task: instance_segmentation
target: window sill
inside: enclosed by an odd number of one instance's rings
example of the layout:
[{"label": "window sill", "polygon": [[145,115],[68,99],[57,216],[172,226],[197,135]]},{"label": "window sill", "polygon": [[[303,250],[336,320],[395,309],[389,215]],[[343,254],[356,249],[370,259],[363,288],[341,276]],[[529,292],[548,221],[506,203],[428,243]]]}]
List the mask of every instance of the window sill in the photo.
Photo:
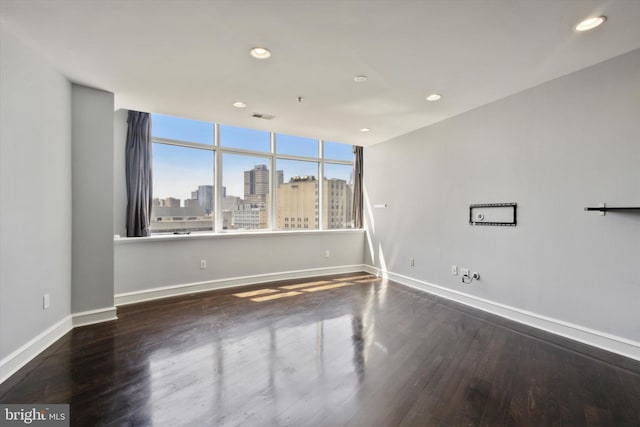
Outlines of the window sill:
[{"label": "window sill", "polygon": [[199,240],[239,238],[266,237],[273,236],[290,236],[326,234],[351,234],[364,233],[364,229],[337,229],[333,230],[315,230],[293,231],[242,231],[236,232],[230,231],[219,233],[215,233],[211,232],[207,233],[181,234],[176,235],[172,234],[165,234],[167,235],[158,234],[147,237],[126,237],[114,236],[114,244],[119,245],[121,244],[166,241]]}]

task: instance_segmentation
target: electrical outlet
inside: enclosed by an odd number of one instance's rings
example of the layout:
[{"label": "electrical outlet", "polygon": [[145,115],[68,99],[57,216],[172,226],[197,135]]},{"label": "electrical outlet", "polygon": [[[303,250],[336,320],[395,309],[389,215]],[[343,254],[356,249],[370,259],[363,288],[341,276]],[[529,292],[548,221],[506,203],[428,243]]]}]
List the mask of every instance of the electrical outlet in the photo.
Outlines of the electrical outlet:
[{"label": "electrical outlet", "polygon": [[451,267],[451,274],[455,276],[459,275],[458,274],[458,267],[454,265],[452,266]]},{"label": "electrical outlet", "polygon": [[470,270],[467,268],[461,268],[460,271],[463,277],[464,276],[469,276],[470,274]]},{"label": "electrical outlet", "polygon": [[207,267],[206,262],[207,261],[203,259],[201,260],[200,261],[200,269],[206,269]]},{"label": "electrical outlet", "polygon": [[416,266],[415,265],[415,261],[414,258],[410,258],[409,266],[410,265],[412,267]]},{"label": "electrical outlet", "polygon": [[328,250],[325,250],[324,256],[325,258],[329,258],[330,256],[330,250],[326,249]]},{"label": "electrical outlet", "polygon": [[44,294],[43,297],[43,309],[48,309],[50,305],[50,295],[48,294]]}]

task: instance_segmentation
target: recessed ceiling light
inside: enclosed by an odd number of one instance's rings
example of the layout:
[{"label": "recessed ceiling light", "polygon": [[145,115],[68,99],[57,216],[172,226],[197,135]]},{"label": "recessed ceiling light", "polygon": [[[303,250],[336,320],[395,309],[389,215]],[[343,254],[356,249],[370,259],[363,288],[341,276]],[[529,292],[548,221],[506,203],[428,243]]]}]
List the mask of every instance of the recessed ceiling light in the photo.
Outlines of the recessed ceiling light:
[{"label": "recessed ceiling light", "polygon": [[236,108],[241,109],[246,107],[247,105],[246,103],[239,101],[238,102],[234,102],[233,105]]},{"label": "recessed ceiling light", "polygon": [[367,76],[361,75],[356,75],[358,76],[354,76],[353,80],[357,83],[362,83],[366,81],[367,80]]},{"label": "recessed ceiling light", "polygon": [[368,128],[362,128],[361,127],[360,132],[368,132],[372,129]]},{"label": "recessed ceiling light", "polygon": [[599,26],[607,20],[606,16],[599,16],[597,17],[591,17],[584,20],[579,23],[575,28],[576,31],[587,31],[595,28]]},{"label": "recessed ceiling light", "polygon": [[271,56],[271,52],[267,49],[263,47],[255,47],[250,50],[250,55],[255,58],[258,59],[265,59],[270,57]]},{"label": "recessed ceiling light", "polygon": [[442,97],[440,94],[435,93],[428,95],[426,98],[426,100],[431,101],[436,101],[441,99]]}]

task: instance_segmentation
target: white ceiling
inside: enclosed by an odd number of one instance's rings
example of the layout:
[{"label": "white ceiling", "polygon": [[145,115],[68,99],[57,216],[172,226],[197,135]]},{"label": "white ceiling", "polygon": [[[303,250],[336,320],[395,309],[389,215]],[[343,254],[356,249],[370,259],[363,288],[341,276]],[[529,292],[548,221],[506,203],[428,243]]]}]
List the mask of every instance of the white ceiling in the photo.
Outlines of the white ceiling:
[{"label": "white ceiling", "polygon": [[[376,144],[640,47],[640,0],[460,0],[386,1],[238,0],[234,1],[144,0],[0,0],[0,19],[6,28],[37,50],[72,81],[110,91],[116,94],[116,106],[362,145]],[[609,18],[605,24],[592,32],[576,33],[573,28],[582,18],[603,14]],[[259,61],[248,56],[250,47],[266,46],[274,53],[269,60]],[[426,102],[424,96],[436,91],[444,95],[440,102]],[[272,122],[250,117],[255,112],[276,115]],[[249,105],[245,110],[234,109],[230,104],[241,99]],[[366,83],[355,84],[352,76],[368,75]],[[367,134],[358,131],[363,127],[372,128]]]}]

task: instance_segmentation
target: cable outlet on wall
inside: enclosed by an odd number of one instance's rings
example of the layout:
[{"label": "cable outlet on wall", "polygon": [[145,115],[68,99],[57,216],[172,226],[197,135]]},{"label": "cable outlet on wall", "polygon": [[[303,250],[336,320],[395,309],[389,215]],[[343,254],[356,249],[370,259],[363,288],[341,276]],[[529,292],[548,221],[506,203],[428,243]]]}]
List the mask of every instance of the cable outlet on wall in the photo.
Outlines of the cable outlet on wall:
[{"label": "cable outlet on wall", "polygon": [[45,310],[49,308],[50,304],[50,295],[48,294],[44,294],[43,297],[43,309]]},{"label": "cable outlet on wall", "polygon": [[470,274],[470,270],[467,268],[461,268],[460,271],[463,277],[464,276],[469,276]]},{"label": "cable outlet on wall", "polygon": [[200,269],[205,269],[207,268],[206,261],[207,260],[201,259],[200,262]]},{"label": "cable outlet on wall", "polygon": [[452,266],[451,267],[451,274],[455,276],[459,275],[458,274],[458,267],[454,265]]}]

